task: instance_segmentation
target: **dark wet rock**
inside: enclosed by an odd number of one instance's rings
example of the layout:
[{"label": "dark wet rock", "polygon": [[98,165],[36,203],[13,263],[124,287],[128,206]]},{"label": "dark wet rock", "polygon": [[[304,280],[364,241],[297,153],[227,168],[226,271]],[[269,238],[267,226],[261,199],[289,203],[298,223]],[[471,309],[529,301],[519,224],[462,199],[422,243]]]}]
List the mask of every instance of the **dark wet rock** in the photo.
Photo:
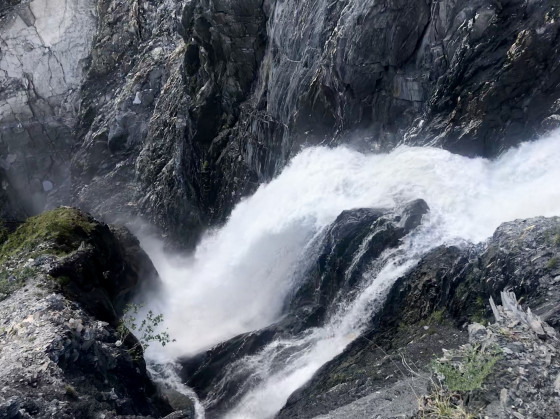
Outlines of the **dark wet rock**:
[{"label": "dark wet rock", "polygon": [[[0,281],[2,296],[0,303],[0,342],[2,349],[0,360],[1,379],[0,412],[8,417],[28,417],[87,418],[102,415],[109,418],[125,415],[143,417],[162,417],[172,412],[172,408],[151,380],[135,337],[117,328],[117,315],[135,292],[146,286],[157,284],[157,273],[134,237],[125,228],[111,228],[76,209],[60,208],[26,220],[2,245],[0,255]],[[16,286],[9,286],[12,277]]]},{"label": "dark wet rock", "polygon": [[[519,0],[502,3],[491,0],[442,2],[422,1],[299,1],[254,3],[201,0],[188,3],[183,15],[182,31],[186,44],[181,82],[176,87],[177,96],[182,88],[189,99],[181,103],[181,116],[187,123],[182,133],[156,128],[137,165],[142,181],[142,213],[155,218],[166,231],[175,216],[195,234],[199,226],[223,221],[241,197],[253,192],[259,184],[275,176],[303,145],[346,143],[367,151],[389,150],[399,143],[440,146],[461,154],[493,157],[508,148],[557,127],[559,83],[557,40],[559,35],[558,5],[553,0],[529,3]],[[150,161],[163,162],[159,169],[150,168]],[[183,213],[174,202],[179,202],[189,213]]]},{"label": "dark wet rock", "polygon": [[79,301],[91,314],[104,321],[115,323],[124,306],[141,287],[156,287],[159,282],[158,274],[149,258],[141,248],[137,239],[126,229],[122,227],[111,228],[77,209],[65,208],[58,208],[28,220],[12,233],[2,247],[0,257],[4,264],[9,264],[12,259],[27,256],[31,258],[48,255],[64,256],[50,262],[47,273],[60,283],[62,292],[74,301]]},{"label": "dark wet rock", "polygon": [[378,257],[386,250],[397,246],[401,239],[420,224],[422,216],[428,212],[429,208],[423,200],[417,200],[405,206],[402,210],[391,213],[382,210],[368,209],[347,210],[341,213],[326,233],[320,248],[316,264],[305,275],[305,279],[289,302],[286,310],[297,322],[289,327],[292,331],[298,331],[321,325],[334,306],[351,300],[363,279],[363,274]]},{"label": "dark wet rock", "polygon": [[[380,256],[384,251],[397,247],[401,240],[420,224],[422,216],[428,212],[428,205],[422,200],[417,200],[395,210],[359,209],[344,211],[324,233],[317,244],[319,250],[309,270],[303,274],[302,281],[294,295],[290,297],[285,306],[285,314],[279,322],[262,330],[242,335],[221,344],[193,358],[182,360],[180,374],[187,384],[195,390],[201,399],[206,399],[207,413],[213,417],[219,417],[227,407],[233,405],[256,380],[250,368],[236,368],[236,362],[247,356],[255,355],[273,340],[298,336],[313,327],[322,326],[338,305],[351,300],[362,284],[363,274]],[[274,362],[285,362],[285,357],[281,356]]]},{"label": "dark wet rock", "polygon": [[[558,328],[558,302],[560,298],[559,280],[555,282],[558,266],[554,261],[560,256],[559,218],[538,218],[503,223],[484,246],[465,247],[440,247],[433,250],[420,261],[417,266],[395,283],[380,311],[371,320],[370,330],[350,344],[343,353],[322,367],[308,384],[293,394],[280,414],[281,418],[308,418],[327,413],[384,388],[387,382],[376,378],[377,365],[384,355],[399,360],[402,353],[406,353],[407,362],[418,371],[429,372],[429,365],[434,353],[441,353],[442,348],[450,349],[468,339],[468,333],[464,326],[471,322],[485,322],[493,315],[487,303],[489,296],[501,302],[500,292],[507,288],[515,291],[520,299],[552,326]],[[393,374],[388,383],[403,379],[401,369],[393,365],[393,372],[381,372],[387,376]],[[428,346],[419,348],[424,340]],[[523,350],[515,346],[518,352]]]},{"label": "dark wet rock", "polygon": [[[159,2],[132,2],[124,0],[97,0],[97,8],[100,12],[96,36],[90,55],[90,59],[80,94],[80,111],[75,131],[77,142],[71,165],[73,204],[112,221],[117,216],[126,218],[137,214],[137,199],[138,189],[136,169],[136,160],[146,141],[153,122],[164,115],[156,109],[159,98],[169,95],[168,82],[182,60],[183,45],[177,30],[177,21],[183,6],[180,1],[170,0]],[[168,141],[164,132],[159,132],[158,141]],[[172,119],[167,119],[166,125],[176,124]]]}]

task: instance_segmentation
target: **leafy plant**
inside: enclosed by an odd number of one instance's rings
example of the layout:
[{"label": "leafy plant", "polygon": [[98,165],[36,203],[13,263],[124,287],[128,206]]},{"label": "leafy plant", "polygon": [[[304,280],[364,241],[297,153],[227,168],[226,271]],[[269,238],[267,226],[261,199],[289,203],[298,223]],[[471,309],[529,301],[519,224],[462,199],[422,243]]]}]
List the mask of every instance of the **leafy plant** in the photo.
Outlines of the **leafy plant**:
[{"label": "leafy plant", "polygon": [[138,320],[138,313],[144,306],[132,303],[126,306],[122,319],[117,329],[119,336],[120,345],[122,344],[131,332],[137,338],[138,342],[134,347],[130,348],[129,353],[135,353],[139,350],[138,344],[144,352],[152,343],[157,342],[163,347],[171,342],[175,342],[175,339],[171,339],[167,329],[161,331],[161,326],[164,321],[163,314],[156,314],[150,309],[144,318]]}]

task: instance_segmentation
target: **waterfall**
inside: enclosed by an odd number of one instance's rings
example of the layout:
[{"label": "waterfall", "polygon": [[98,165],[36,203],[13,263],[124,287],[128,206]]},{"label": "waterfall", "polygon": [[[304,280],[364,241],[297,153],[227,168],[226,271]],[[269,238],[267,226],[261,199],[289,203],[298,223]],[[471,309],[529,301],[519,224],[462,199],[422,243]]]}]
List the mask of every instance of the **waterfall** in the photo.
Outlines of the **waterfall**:
[{"label": "waterfall", "polygon": [[224,226],[205,235],[193,254],[187,257],[170,257],[153,243],[147,248],[165,283],[165,291],[160,299],[151,302],[151,307],[163,313],[170,333],[178,341],[161,349],[152,348],[147,354],[153,362],[172,361],[181,356],[196,354],[239,334],[267,326],[279,319],[286,298],[297,285],[298,275],[305,269],[317,238],[343,210],[358,208],[392,208],[417,198],[425,199],[431,209],[420,227],[404,239],[399,247],[386,252],[380,257],[374,269],[367,273],[363,286],[355,299],[331,313],[325,326],[307,331],[299,336],[271,343],[256,355],[244,358],[227,367],[234,375],[236,369],[249,369],[257,385],[250,389],[228,414],[229,418],[265,418],[273,416],[283,406],[290,394],[311,378],[318,368],[338,354],[358,336],[392,284],[432,248],[444,244],[478,243],[488,238],[501,223],[519,218],[560,215],[560,190],[557,185],[560,174],[560,131],[546,137],[511,150],[495,160],[462,157],[440,149],[402,146],[387,154],[363,154],[345,147],[332,148],[316,147],[306,149],[296,156],[277,178],[259,188],[254,195],[239,203]]}]

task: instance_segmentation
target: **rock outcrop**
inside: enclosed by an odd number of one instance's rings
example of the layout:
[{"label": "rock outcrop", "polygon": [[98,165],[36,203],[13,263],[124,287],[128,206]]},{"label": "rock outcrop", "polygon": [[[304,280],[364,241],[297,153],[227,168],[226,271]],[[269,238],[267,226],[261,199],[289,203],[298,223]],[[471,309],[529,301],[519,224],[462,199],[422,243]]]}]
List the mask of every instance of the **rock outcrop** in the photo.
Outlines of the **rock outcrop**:
[{"label": "rock outcrop", "polygon": [[[279,322],[259,331],[242,335],[225,342],[194,358],[182,360],[180,375],[197,393],[200,398],[205,400],[206,412],[211,417],[220,417],[227,408],[235,404],[254,384],[256,379],[254,368],[239,362],[245,357],[256,355],[274,340],[289,340],[303,335],[313,328],[323,326],[329,317],[338,307],[352,300],[360,290],[365,279],[363,274],[377,262],[382,263],[381,253],[398,246],[402,239],[421,224],[422,216],[429,212],[425,201],[417,200],[393,210],[363,209],[344,211],[316,242],[319,250],[308,271],[304,272],[297,289],[286,304],[284,315]],[[276,356],[274,362],[283,363],[293,348],[287,348]]]},{"label": "rock outcrop", "polygon": [[[486,302],[491,297],[501,302],[500,292],[507,288],[513,290],[523,302],[552,326],[558,329],[558,293],[560,289],[557,282],[560,251],[559,218],[537,218],[504,223],[484,246],[476,246],[468,248],[444,247],[437,248],[424,257],[414,269],[396,282],[381,309],[370,321],[370,330],[347,347],[344,352],[323,367],[306,386],[294,393],[280,414],[279,418],[309,418],[335,411],[383,389],[388,385],[398,385],[403,379],[401,356],[406,357],[407,363],[423,374],[429,373],[429,366],[434,354],[441,354],[443,348],[450,349],[465,342],[469,336],[464,326],[472,321],[484,322],[493,314]],[[493,394],[484,406],[488,405],[495,396],[499,399],[499,395]],[[557,365],[560,361],[556,358],[551,361]]]},{"label": "rock outcrop", "polygon": [[[169,0],[158,2],[115,0],[97,0],[99,15],[97,33],[90,55],[90,60],[80,93],[80,111],[75,131],[77,144],[71,163],[73,204],[108,219],[137,214],[137,199],[145,193],[137,187],[136,160],[154,124],[162,118],[166,118],[163,126],[156,125],[163,130],[156,133],[157,141],[167,142],[166,130],[175,127],[186,127],[179,107],[174,107],[172,115],[168,119],[158,107],[159,99],[166,100],[173,92],[175,76],[182,61],[184,47],[177,30],[177,17],[182,9],[183,1]],[[161,208],[153,214],[162,214]]]},{"label": "rock outcrop", "polygon": [[[134,336],[116,327],[125,303],[143,286],[157,286],[157,273],[149,259],[129,232],[122,229],[113,230],[78,210],[60,208],[28,220],[0,244],[0,340],[2,355],[0,359],[1,380],[0,403],[0,416],[8,418],[52,417],[63,418],[115,417],[119,415],[134,415],[142,417],[162,417],[173,411],[149,377],[142,356],[137,354],[138,342]],[[185,413],[175,417],[190,417]]]}]

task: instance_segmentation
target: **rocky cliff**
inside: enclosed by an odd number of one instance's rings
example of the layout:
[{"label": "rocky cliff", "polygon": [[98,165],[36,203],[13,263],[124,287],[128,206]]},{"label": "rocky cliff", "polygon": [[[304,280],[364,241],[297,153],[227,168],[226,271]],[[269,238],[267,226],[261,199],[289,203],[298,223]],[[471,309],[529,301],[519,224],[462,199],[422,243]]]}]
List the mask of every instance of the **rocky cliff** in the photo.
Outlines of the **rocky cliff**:
[{"label": "rocky cliff", "polygon": [[[5,0],[0,6],[0,374],[0,416],[15,417],[193,417],[193,405],[185,399],[179,412],[151,380],[136,339],[118,329],[124,306],[141,287],[158,287],[157,272],[132,235],[121,227],[111,227],[80,211],[85,210],[106,221],[119,219],[124,224],[138,216],[155,225],[173,246],[192,248],[205,228],[223,223],[240,200],[277,175],[304,146],[344,144],[366,152],[384,152],[401,145],[441,147],[458,154],[493,158],[515,145],[560,127],[560,5],[557,0],[162,0]],[[381,309],[363,320],[364,332],[290,397],[278,418],[420,415],[432,417],[442,404],[458,414],[497,417],[558,417],[559,348],[560,221],[556,218],[536,218],[503,224],[485,244],[435,248],[374,299]],[[221,417],[264,378],[255,373],[262,348],[279,338],[278,351],[268,370],[274,371],[311,345],[309,338],[335,308],[345,304],[362,290],[365,271],[379,273],[387,257],[420,226],[430,204],[419,199],[390,208],[346,210],[315,240],[316,252],[284,306],[282,319],[268,327],[235,337],[195,357],[181,359],[181,378],[198,392],[210,417]],[[487,372],[472,389],[452,384],[474,360]],[[62,208],[23,220],[64,203],[81,209]],[[503,289],[515,291],[527,313]],[[503,308],[488,308],[490,297]]]},{"label": "rocky cliff", "polygon": [[[192,210],[188,219],[181,212],[182,222],[215,222],[223,219],[238,199],[277,173],[303,145],[345,143],[368,150],[387,150],[402,142],[413,145],[434,144],[466,155],[494,156],[512,145],[558,126],[558,5],[554,2],[498,1],[327,1],[237,2],[200,0],[189,3],[183,12],[182,29],[186,44],[183,67],[183,88],[190,101],[180,108],[188,110],[187,128],[176,137],[153,137],[143,151],[137,167],[147,195],[142,205],[144,213],[152,213],[163,206],[172,218],[178,198]],[[163,162],[154,168],[151,162]]]},{"label": "rocky cliff", "polygon": [[0,123],[2,169],[28,212],[35,213],[46,206],[70,202],[104,217],[122,213],[143,215],[179,242],[191,246],[204,226],[223,221],[235,203],[278,172],[303,145],[347,143],[365,150],[387,150],[400,143],[440,146],[466,155],[494,156],[509,147],[559,126],[558,57],[559,8],[556,1],[489,0],[465,1],[296,1],[234,2],[213,0],[173,1],[86,0],[78,2],[12,1],[2,9],[0,72],[2,89]]}]

